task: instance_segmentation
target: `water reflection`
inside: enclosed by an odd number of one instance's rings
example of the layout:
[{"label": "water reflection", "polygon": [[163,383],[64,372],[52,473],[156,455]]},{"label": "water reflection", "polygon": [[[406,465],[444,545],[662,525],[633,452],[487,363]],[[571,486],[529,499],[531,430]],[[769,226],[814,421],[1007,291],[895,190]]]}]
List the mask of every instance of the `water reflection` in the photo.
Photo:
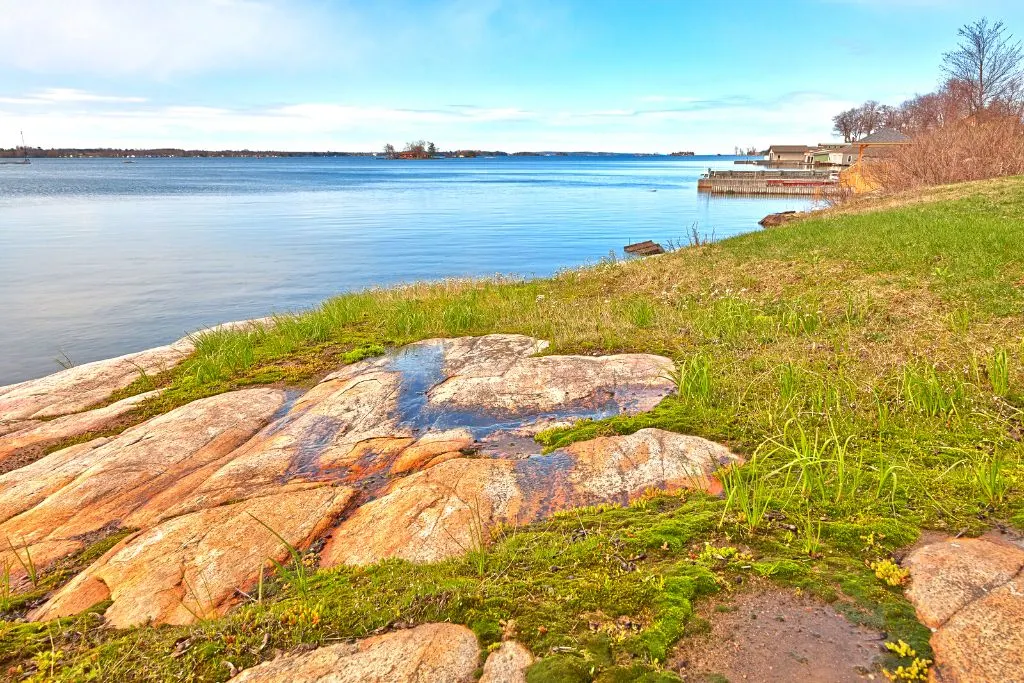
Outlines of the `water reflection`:
[{"label": "water reflection", "polygon": [[596,261],[633,240],[685,241],[694,224],[702,235],[720,238],[757,228],[756,221],[770,211],[805,208],[802,199],[710,198],[696,194],[696,179],[708,166],[729,167],[732,159],[600,158],[512,158],[410,162],[340,159],[141,159],[128,166],[116,160],[42,160],[28,167],[12,166],[0,170],[0,385],[58,370],[54,360],[62,351],[78,364],[167,342],[206,324],[307,307],[335,293],[369,286],[443,277],[511,273],[542,276],[564,267]]}]

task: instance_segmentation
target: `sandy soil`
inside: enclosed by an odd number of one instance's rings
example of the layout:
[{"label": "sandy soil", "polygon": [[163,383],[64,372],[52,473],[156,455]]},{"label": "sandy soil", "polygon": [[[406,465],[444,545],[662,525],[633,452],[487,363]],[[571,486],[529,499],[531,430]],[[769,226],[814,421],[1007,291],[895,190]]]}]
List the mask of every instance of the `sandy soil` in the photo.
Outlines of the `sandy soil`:
[{"label": "sandy soil", "polygon": [[706,635],[683,640],[668,664],[686,681],[738,681],[842,683],[884,679],[874,660],[882,656],[883,634],[852,624],[830,606],[786,591],[772,590],[742,593],[704,608],[702,616],[712,623],[711,631]]}]

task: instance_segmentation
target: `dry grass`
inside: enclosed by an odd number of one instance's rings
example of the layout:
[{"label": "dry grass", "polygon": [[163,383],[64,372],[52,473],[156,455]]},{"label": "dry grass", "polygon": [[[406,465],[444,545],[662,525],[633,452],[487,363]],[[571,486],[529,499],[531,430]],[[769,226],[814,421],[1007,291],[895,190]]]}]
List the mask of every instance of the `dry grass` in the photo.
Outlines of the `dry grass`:
[{"label": "dry grass", "polygon": [[1024,174],[1024,127],[1019,118],[964,119],[914,136],[912,144],[892,150],[890,154],[866,167],[873,179],[889,192],[896,192],[953,183],[959,183]]}]

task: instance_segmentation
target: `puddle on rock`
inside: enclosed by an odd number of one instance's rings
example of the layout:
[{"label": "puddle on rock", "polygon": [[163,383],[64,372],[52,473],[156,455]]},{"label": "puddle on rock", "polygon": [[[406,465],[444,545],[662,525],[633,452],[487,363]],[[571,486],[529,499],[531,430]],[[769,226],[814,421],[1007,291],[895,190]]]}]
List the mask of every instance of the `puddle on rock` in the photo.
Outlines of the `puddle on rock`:
[{"label": "puddle on rock", "polygon": [[446,341],[410,345],[399,350],[380,366],[380,370],[402,373],[398,408],[398,426],[410,429],[417,437],[431,431],[435,432],[466,428],[481,445],[481,452],[497,457],[534,455],[538,450],[536,443],[529,449],[516,448],[514,454],[504,453],[501,446],[516,442],[533,442],[531,434],[537,431],[536,425],[592,419],[598,420],[636,409],[644,398],[662,398],[664,393],[619,386],[611,388],[597,386],[589,400],[570,402],[554,410],[542,411],[512,411],[495,408],[468,409],[429,403],[429,392],[450,378],[444,372]]},{"label": "puddle on rock", "polygon": [[[669,393],[670,389],[628,383],[602,386],[597,383],[587,398],[567,403],[551,410],[510,410],[497,407],[464,408],[429,401],[429,392],[451,378],[445,371],[446,352],[452,343],[447,340],[436,340],[408,345],[368,364],[367,371],[400,373],[399,388],[393,418],[393,439],[421,438],[428,434],[457,429],[466,429],[475,441],[470,452],[473,456],[517,460],[516,471],[526,489],[536,492],[536,505],[543,511],[553,507],[565,493],[560,493],[557,472],[570,468],[572,458],[559,452],[543,457],[533,435],[544,428],[585,419],[599,420],[626,412],[637,412],[641,406],[655,403]],[[321,463],[321,455],[343,434],[358,438],[351,425],[338,418],[322,416],[304,430],[285,477],[344,481],[372,496],[385,487],[391,475],[389,471],[401,451],[385,438],[388,447],[380,449],[369,447],[334,468]],[[309,409],[289,415],[267,429],[267,435],[277,434]],[[379,430],[372,436],[367,432],[366,442],[380,438]],[[365,425],[369,431],[379,425]]]}]

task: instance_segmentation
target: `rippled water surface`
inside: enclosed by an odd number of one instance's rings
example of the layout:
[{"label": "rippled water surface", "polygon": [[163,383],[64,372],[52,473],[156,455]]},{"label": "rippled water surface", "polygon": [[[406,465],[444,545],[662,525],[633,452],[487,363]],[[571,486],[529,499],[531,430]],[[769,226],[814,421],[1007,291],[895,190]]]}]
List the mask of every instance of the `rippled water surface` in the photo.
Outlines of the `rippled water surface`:
[{"label": "rippled water surface", "polygon": [[731,169],[733,158],[528,157],[399,162],[360,158],[226,159],[139,159],[132,165],[113,159],[36,160],[30,166],[0,165],[0,385],[58,371],[58,356],[79,364],[165,343],[207,324],[305,308],[333,294],[374,285],[447,277],[502,273],[543,276],[563,268],[594,262],[636,240],[685,241],[694,224],[704,236],[724,237],[759,228],[755,222],[769,212],[805,208],[799,198],[711,198],[697,194],[696,179],[708,167]]}]

